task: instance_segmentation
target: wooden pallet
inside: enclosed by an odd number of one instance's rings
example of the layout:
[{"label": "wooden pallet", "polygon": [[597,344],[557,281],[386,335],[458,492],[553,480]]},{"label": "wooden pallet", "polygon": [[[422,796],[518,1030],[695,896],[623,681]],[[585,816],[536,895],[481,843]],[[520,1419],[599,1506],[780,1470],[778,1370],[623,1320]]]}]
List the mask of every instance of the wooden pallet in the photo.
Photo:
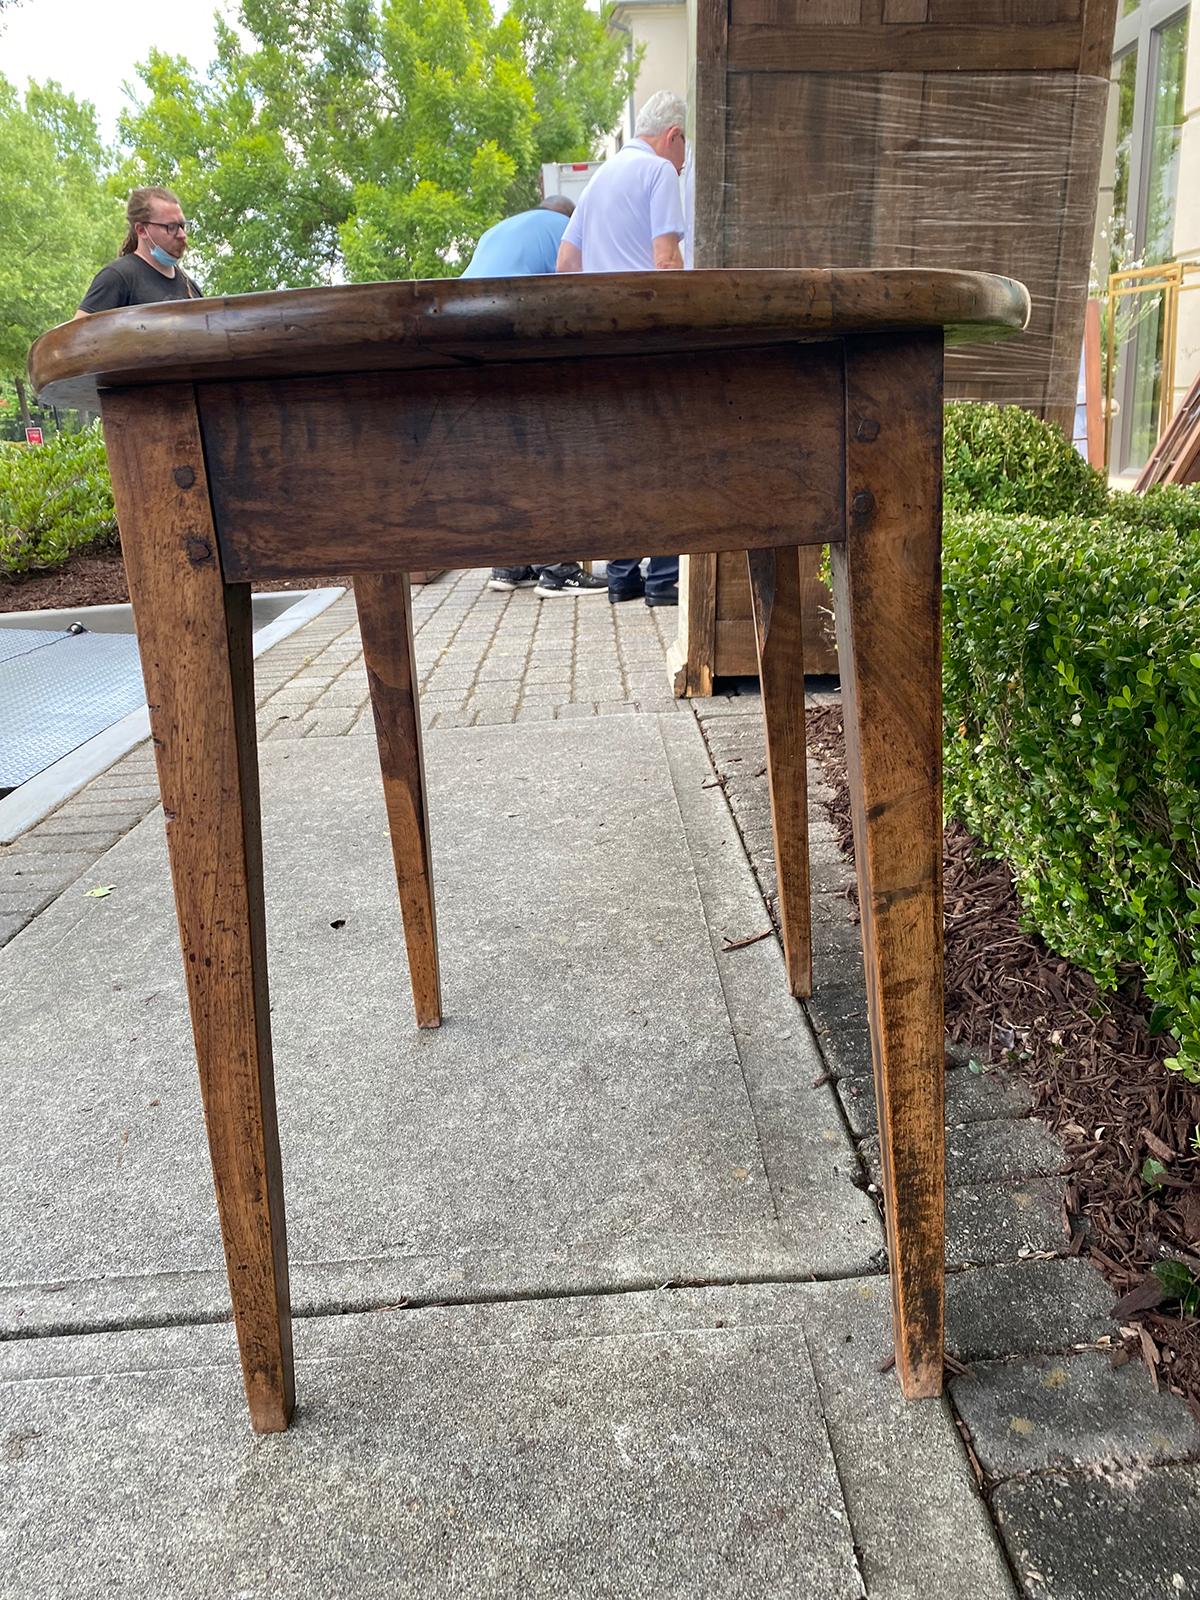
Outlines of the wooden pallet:
[{"label": "wooden pallet", "polygon": [[1159,484],[1188,484],[1200,482],[1200,377],[1198,375],[1134,485],[1137,493]]}]

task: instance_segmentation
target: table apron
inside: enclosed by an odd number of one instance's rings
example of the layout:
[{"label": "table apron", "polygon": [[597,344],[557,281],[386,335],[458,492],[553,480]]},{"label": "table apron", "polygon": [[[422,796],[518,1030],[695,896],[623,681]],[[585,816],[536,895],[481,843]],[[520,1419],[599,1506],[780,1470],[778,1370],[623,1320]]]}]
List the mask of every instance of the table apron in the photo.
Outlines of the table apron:
[{"label": "table apron", "polygon": [[688,354],[515,364],[458,370],[198,384],[196,392],[223,569],[227,581],[487,565],[825,543],[845,538],[845,362],[841,340]]}]

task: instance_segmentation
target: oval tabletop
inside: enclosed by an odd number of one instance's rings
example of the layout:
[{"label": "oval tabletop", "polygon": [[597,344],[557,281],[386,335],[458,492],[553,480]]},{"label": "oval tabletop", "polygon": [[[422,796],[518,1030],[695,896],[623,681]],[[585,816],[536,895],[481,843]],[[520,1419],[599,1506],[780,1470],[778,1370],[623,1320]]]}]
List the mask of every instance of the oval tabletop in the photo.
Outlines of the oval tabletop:
[{"label": "oval tabletop", "polygon": [[1029,294],[1014,280],[982,273],[910,269],[761,269],[411,281],[340,286],[152,304],[99,313],[67,323],[44,334],[29,352],[29,378],[42,403],[98,408],[98,390],[155,383],[446,367],[506,361],[679,351],[824,338],[841,333],[943,327],[949,344],[1006,338],[1026,326]]}]

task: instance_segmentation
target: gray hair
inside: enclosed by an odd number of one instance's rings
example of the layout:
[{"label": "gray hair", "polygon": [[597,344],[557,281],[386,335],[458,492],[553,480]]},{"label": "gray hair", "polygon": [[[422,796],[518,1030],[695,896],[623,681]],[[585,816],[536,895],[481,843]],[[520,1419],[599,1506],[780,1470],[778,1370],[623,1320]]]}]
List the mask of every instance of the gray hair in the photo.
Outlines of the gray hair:
[{"label": "gray hair", "polygon": [[651,96],[640,109],[635,124],[635,137],[657,137],[673,126],[686,127],[687,109],[686,102],[672,91],[660,90]]},{"label": "gray hair", "polygon": [[569,197],[561,195],[553,195],[542,200],[539,208],[558,213],[567,217],[571,217],[575,209],[575,204]]}]

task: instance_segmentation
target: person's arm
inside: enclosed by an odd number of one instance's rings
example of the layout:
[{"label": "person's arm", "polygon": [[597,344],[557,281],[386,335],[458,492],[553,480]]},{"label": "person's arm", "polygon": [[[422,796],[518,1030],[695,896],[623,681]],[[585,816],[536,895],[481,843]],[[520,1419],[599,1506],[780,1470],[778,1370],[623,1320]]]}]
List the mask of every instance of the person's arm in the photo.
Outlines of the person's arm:
[{"label": "person's arm", "polygon": [[582,272],[582,253],[578,246],[564,238],[559,247],[555,269],[556,273],[577,273]]},{"label": "person's arm", "polygon": [[680,247],[680,240],[678,235],[673,232],[655,237],[652,242],[654,267],[661,270],[682,269],[684,264]]},{"label": "person's arm", "polygon": [[683,269],[683,260],[680,242],[685,232],[678,175],[669,161],[664,159],[656,163],[650,194],[650,217],[653,260],[655,269]]},{"label": "person's arm", "polygon": [[583,271],[582,247],[583,237],[582,223],[587,199],[586,190],[568,221],[561,238],[556,258],[555,271],[559,273],[578,273]]}]

